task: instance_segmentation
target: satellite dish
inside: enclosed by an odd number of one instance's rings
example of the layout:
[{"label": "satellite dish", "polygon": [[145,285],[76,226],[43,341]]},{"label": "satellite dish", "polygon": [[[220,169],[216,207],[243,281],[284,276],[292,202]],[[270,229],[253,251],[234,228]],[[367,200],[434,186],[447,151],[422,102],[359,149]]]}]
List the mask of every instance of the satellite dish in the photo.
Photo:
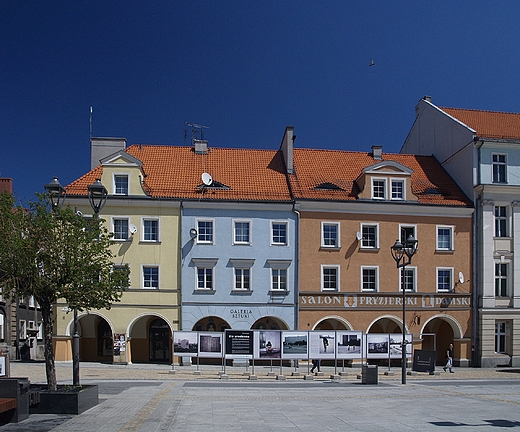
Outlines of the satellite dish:
[{"label": "satellite dish", "polygon": [[213,180],[210,174],[205,172],[202,175],[202,181],[204,185],[209,186],[212,184]]},{"label": "satellite dish", "polygon": [[358,231],[356,234],[356,237],[358,241],[361,241],[362,239],[362,233]]},{"label": "satellite dish", "polygon": [[137,228],[134,224],[130,224],[129,229],[129,230],[131,234],[132,235],[133,235],[137,232]]},{"label": "satellite dish", "polygon": [[460,284],[464,283],[464,276],[462,272],[459,272],[459,283],[462,283]]}]

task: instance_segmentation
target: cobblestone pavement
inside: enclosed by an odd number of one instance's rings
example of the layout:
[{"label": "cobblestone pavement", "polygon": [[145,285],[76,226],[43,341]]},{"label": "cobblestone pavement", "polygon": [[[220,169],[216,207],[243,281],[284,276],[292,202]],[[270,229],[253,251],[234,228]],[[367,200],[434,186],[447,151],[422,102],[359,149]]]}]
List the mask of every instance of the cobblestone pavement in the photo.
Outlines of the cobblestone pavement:
[{"label": "cobblestone pavement", "polygon": [[[409,376],[407,385],[401,385],[401,368],[389,371],[394,375],[383,375],[387,368],[379,368],[379,385],[363,385],[358,377],[359,370],[351,370],[348,375],[337,376],[342,369],[322,368],[323,374],[306,381],[307,367],[282,369],[285,380],[269,375],[271,368],[255,367],[256,380],[250,380],[251,368],[226,368],[227,380],[220,379],[220,366],[176,367],[173,374],[169,365],[107,365],[92,363],[81,363],[81,384],[99,384],[99,405],[77,416],[63,415],[32,415],[25,421],[0,427],[0,432],[31,431],[37,432],[148,431],[313,431],[385,431],[402,430],[441,431],[457,427],[459,431],[479,429],[497,431],[520,427],[520,369],[456,369],[454,374],[441,372],[435,375],[421,374]],[[33,382],[45,382],[44,363],[15,363],[11,363],[11,376],[28,377]],[[72,363],[57,363],[58,382],[70,385],[72,378]],[[275,374],[280,374],[280,367],[272,369]],[[299,371],[300,375],[291,375]]]}]

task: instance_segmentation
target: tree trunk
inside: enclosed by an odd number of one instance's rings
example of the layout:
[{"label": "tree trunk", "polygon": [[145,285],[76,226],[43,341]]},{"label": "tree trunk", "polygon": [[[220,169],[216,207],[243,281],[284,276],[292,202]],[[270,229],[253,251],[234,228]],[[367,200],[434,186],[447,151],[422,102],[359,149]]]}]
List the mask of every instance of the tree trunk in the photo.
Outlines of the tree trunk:
[{"label": "tree trunk", "polygon": [[44,339],[44,351],[46,371],[48,390],[56,390],[57,388],[56,372],[55,367],[53,347],[53,319],[52,304],[41,305]]}]

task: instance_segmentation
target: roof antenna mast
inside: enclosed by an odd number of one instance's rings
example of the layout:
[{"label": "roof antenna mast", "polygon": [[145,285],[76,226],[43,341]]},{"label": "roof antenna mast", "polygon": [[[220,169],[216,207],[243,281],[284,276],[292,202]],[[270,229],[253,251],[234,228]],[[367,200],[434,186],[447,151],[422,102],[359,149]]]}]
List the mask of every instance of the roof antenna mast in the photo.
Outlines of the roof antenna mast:
[{"label": "roof antenna mast", "polygon": [[[204,133],[203,129],[210,129],[210,127],[185,121],[185,125],[191,127],[191,140],[193,145],[194,141],[198,139],[203,140],[204,138]],[[185,137],[185,140],[187,135],[185,130],[184,139]]]}]

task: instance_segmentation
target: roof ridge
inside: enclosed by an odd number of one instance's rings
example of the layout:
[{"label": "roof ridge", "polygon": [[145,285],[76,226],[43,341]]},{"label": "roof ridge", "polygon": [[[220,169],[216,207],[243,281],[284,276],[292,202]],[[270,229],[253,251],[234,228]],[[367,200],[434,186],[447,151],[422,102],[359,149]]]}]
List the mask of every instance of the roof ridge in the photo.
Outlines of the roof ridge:
[{"label": "roof ridge", "polygon": [[450,110],[465,111],[477,112],[486,113],[502,114],[515,115],[520,115],[520,113],[511,112],[505,111],[485,110],[479,109],[461,108],[447,107],[438,107],[442,110],[446,110],[446,109]]}]

